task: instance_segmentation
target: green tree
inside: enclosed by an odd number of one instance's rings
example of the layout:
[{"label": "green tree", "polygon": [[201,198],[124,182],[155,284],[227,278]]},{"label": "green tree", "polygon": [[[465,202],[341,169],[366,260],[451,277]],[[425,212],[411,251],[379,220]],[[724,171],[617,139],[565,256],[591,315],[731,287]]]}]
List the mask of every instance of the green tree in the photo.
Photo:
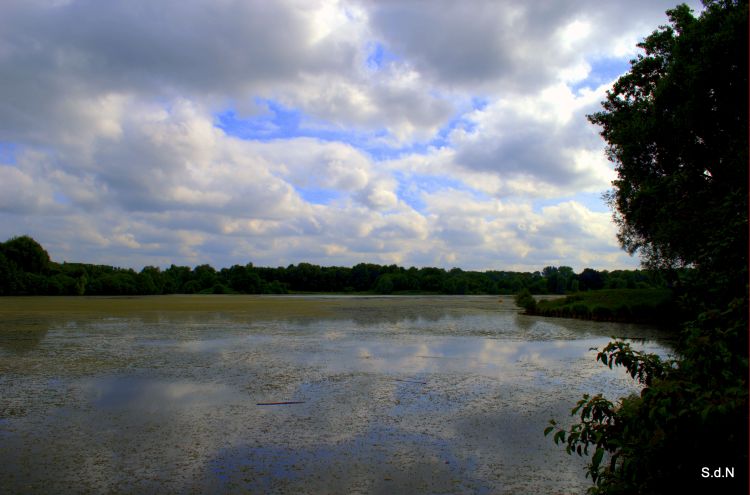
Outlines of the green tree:
[{"label": "green tree", "polygon": [[357,291],[371,290],[380,274],[380,266],[373,264],[360,263],[351,268],[350,279],[349,285],[353,287]]},{"label": "green tree", "polygon": [[419,270],[420,283],[420,289],[424,291],[435,292],[440,292],[443,288],[445,276],[446,275],[445,270],[433,267],[426,267]]},{"label": "green tree", "polygon": [[47,252],[39,243],[29,236],[24,235],[19,237],[12,238],[4,243],[0,243],[0,250],[8,260],[16,264],[18,268],[25,272],[36,273],[43,273],[48,267],[50,263],[50,258]]},{"label": "green tree", "polygon": [[47,294],[52,295],[78,295],[77,286],[77,280],[67,275],[59,273],[47,278]]},{"label": "green tree", "polygon": [[7,259],[0,249],[0,295],[13,295],[19,292],[21,284],[20,277],[21,273],[16,264]]},{"label": "green tree", "polygon": [[147,295],[156,294],[161,294],[161,289],[157,286],[157,282],[160,282],[160,273],[158,268],[150,267],[144,267],[140,273],[136,276],[136,283],[138,294],[143,294]]},{"label": "green tree", "polygon": [[608,144],[607,151],[618,175],[609,198],[619,230],[619,240],[629,253],[639,252],[647,265],[662,267],[696,265],[723,277],[740,267],[741,272],[729,275],[722,285],[733,294],[743,289],[746,281],[746,249],[739,249],[734,241],[747,236],[748,128],[747,1],[706,1],[703,14],[697,19],[686,5],[681,5],[668,12],[671,24],[656,31],[639,45],[646,53],[633,60],[630,72],[618,80],[603,103],[604,110],[589,116],[591,122],[602,127],[601,133]]},{"label": "green tree", "polygon": [[197,265],[193,270],[192,275],[194,280],[198,282],[201,290],[212,288],[217,282],[217,274],[215,269],[211,266],[207,264]]},{"label": "green tree", "polygon": [[246,266],[234,265],[228,269],[222,270],[222,272],[226,271],[229,287],[233,290],[242,293],[256,293],[260,292],[261,284],[261,279],[255,271],[252,263],[248,263]]},{"label": "green tree", "polygon": [[197,293],[201,291],[201,284],[196,280],[188,280],[181,288],[181,292],[187,294],[192,294]]},{"label": "green tree", "polygon": [[603,288],[604,282],[601,273],[593,269],[589,268],[585,268],[579,276],[579,288],[582,290],[597,290]]},{"label": "green tree", "polygon": [[164,271],[165,281],[164,293],[186,292],[183,289],[186,283],[191,280],[191,268],[184,266],[177,266],[173,264]]},{"label": "green tree", "polygon": [[[601,112],[588,116],[591,122],[600,126],[617,173],[609,198],[619,230],[618,238],[627,252],[640,254],[647,267],[671,268],[689,266],[693,269],[684,299],[693,310],[693,320],[684,324],[674,361],[632,350],[627,342],[611,342],[597,357],[607,366],[622,366],[644,386],[641,394],[612,403],[600,395],[583,397],[573,411],[581,420],[566,430],[553,423],[547,430],[572,453],[592,456],[587,470],[595,483],[594,493],[677,493],[708,489],[731,493],[747,493],[747,371],[747,264],[748,104],[747,93],[748,1],[704,1],[704,11],[696,18],[685,4],[668,11],[670,25],[658,28],[639,45],[644,51],[608,93]],[[735,478],[703,479],[702,466],[735,467]],[[627,284],[635,283],[628,274]]]},{"label": "green tree", "polygon": [[88,278],[85,273],[75,279],[76,281],[75,286],[75,290],[74,295],[84,295],[86,290],[86,286],[88,281]]},{"label": "green tree", "polygon": [[553,267],[555,266],[546,266],[542,272],[542,276],[546,279],[547,287],[547,292],[553,294],[562,294],[571,289],[575,275],[572,268],[567,266]]},{"label": "green tree", "polygon": [[381,274],[378,278],[373,289],[375,293],[382,294],[390,294],[394,291],[393,274]]}]

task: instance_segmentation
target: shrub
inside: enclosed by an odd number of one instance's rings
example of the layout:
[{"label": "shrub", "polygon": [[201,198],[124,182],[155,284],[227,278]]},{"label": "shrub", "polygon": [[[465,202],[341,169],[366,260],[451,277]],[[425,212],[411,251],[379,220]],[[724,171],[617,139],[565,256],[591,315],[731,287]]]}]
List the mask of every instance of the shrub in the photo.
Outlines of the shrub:
[{"label": "shrub", "polygon": [[537,303],[535,299],[527,288],[525,288],[518,292],[515,298],[516,305],[524,309],[527,314],[535,314],[537,307]]},{"label": "shrub", "polygon": [[593,308],[591,313],[593,318],[600,320],[606,320],[612,318],[612,312],[609,307],[598,305]]},{"label": "shrub", "polygon": [[588,307],[585,304],[580,303],[574,304],[571,308],[571,314],[579,318],[588,318],[590,315]]}]

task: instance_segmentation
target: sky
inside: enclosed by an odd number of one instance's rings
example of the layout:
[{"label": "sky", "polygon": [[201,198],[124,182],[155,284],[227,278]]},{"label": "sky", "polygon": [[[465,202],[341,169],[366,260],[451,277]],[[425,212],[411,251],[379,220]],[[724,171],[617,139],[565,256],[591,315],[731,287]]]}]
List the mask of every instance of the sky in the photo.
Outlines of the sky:
[{"label": "sky", "polygon": [[664,13],[676,3],[659,0],[454,1],[220,0],[3,0],[0,4],[0,240],[29,234],[44,246],[54,260],[130,267],[210,264],[216,268],[251,262],[258,266],[285,266],[292,263],[349,266],[362,262],[465,269],[535,271],[549,265],[602,269],[638,268],[639,260],[620,249],[611,213],[602,196],[616,176],[597,130],[584,116],[599,110],[607,90],[639,52],[636,44],[668,19]]}]

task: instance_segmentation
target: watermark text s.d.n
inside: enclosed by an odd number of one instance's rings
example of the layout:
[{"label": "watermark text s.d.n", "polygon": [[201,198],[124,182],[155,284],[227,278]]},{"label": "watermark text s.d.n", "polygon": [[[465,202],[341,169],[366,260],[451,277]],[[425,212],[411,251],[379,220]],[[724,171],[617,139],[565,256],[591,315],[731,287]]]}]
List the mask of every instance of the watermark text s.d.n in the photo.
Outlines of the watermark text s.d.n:
[{"label": "watermark text s.d.n", "polygon": [[722,467],[716,468],[702,467],[701,472],[701,477],[706,478],[734,478],[735,467]]}]

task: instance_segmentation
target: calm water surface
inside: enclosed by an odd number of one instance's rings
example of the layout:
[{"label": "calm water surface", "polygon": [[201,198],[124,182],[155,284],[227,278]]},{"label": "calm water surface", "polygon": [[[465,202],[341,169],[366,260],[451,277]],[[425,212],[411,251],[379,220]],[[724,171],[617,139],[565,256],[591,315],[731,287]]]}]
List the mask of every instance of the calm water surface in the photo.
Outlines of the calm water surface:
[{"label": "calm water surface", "polygon": [[[643,326],[519,316],[510,297],[346,297],[163,296],[130,298],[0,298],[0,493],[206,493],[583,493],[590,483],[584,476],[585,460],[569,456],[541,433],[550,418],[568,421],[570,410],[583,393],[604,393],[610,400],[639,390],[628,376],[595,363],[593,347],[604,347],[612,335],[637,339],[637,347],[667,355],[669,342],[655,329]],[[301,403],[265,406],[257,404],[286,401]]]}]

